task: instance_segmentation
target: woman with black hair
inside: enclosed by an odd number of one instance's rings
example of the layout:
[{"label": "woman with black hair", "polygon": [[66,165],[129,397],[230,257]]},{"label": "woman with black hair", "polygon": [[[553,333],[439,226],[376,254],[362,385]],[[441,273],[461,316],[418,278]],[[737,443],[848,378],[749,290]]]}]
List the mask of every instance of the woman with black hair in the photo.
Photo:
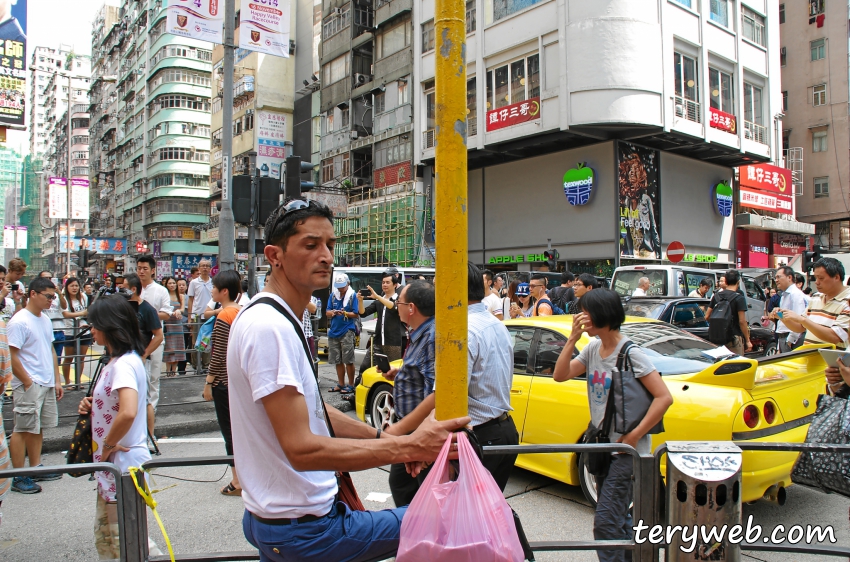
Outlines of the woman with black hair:
[{"label": "woman with black hair", "polygon": [[[142,342],[136,312],[124,296],[110,295],[99,299],[87,310],[94,342],[105,347],[111,359],[96,382],[92,397],[84,397],[77,411],[82,415],[91,414],[91,423],[94,445],[93,462],[113,462],[124,473],[132,466],[140,466],[151,458],[147,445],[146,418],[147,394],[147,381],[145,368],[141,358],[146,348]],[[116,496],[116,484],[113,474],[106,472],[95,472],[98,492],[94,533],[99,559],[114,559],[120,557]]]},{"label": "woman with black hair", "polygon": [[[620,326],[625,320],[625,312],[619,295],[611,290],[602,288],[586,292],[580,299],[581,312],[573,317],[571,334],[560,354],[552,376],[556,382],[562,382],[587,373],[587,390],[592,424],[601,429],[619,355],[624,345],[630,340],[620,332]],[[613,454],[607,475],[597,477],[597,503],[593,526],[594,538],[598,540],[632,540],[632,530],[630,507],[632,500],[632,456],[627,454]],[[674,400],[657,370],[639,347],[633,346],[625,350],[632,370],[654,399],[642,421],[630,432],[624,435],[614,432],[613,425],[608,437],[612,443],[622,443],[632,446],[641,454],[651,454],[651,437],[648,433],[661,419]],[[597,550],[599,561],[610,562],[627,561],[628,550]],[[582,349],[576,358],[572,359],[576,344],[586,332],[592,338]]]},{"label": "woman with black hair", "polygon": [[[62,313],[64,317],[65,332],[65,354],[62,367],[64,381],[66,385],[70,385],[70,369],[75,357],[75,337],[80,339],[80,354],[84,359],[93,338],[88,334],[80,335],[81,329],[87,325],[82,319],[86,317],[87,313],[88,299],[82,290],[80,282],[77,278],[71,277],[65,282],[64,293],[66,305],[63,309]],[[78,328],[74,326],[74,319],[79,319]]]}]

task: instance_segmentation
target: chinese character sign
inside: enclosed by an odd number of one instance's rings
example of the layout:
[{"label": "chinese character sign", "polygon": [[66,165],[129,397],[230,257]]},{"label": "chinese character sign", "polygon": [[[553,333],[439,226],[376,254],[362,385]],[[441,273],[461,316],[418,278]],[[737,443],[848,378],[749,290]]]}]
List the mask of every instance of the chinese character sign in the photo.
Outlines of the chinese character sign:
[{"label": "chinese character sign", "polygon": [[172,275],[176,278],[189,278],[192,267],[197,267],[201,260],[202,259],[207,259],[211,261],[214,268],[217,264],[217,257],[208,255],[180,255],[172,257]]},{"label": "chinese character sign", "polygon": [[285,114],[260,110],[257,113],[257,155],[256,164],[260,172],[261,177],[271,177],[277,179],[281,179],[281,168],[285,160],[286,120]]},{"label": "chinese character sign", "polygon": [[49,177],[48,200],[48,217],[52,219],[59,219],[68,218],[67,197],[67,179],[58,177]]},{"label": "chinese character sign", "polygon": [[717,129],[734,134],[737,134],[737,125],[735,116],[712,107],[710,107],[710,126]]},{"label": "chinese character sign", "polygon": [[85,179],[72,178],[71,183],[71,218],[78,220],[88,220],[90,212],[89,209],[89,181]]},{"label": "chinese character sign", "polygon": [[171,276],[172,272],[172,262],[169,260],[157,260],[156,265],[156,276],[159,280],[165,277]]},{"label": "chinese character sign", "polygon": [[0,24],[0,126],[23,126],[25,122],[26,72],[26,40],[27,18],[27,0],[17,0],[17,2],[0,2],[0,5],[5,5],[7,10],[11,7],[11,13],[5,12],[9,17]]},{"label": "chinese character sign", "polygon": [[740,187],[740,206],[786,214],[794,214],[793,197],[789,195],[777,195],[761,191],[752,190]]},{"label": "chinese character sign", "polygon": [[202,40],[220,44],[223,43],[224,0],[168,0],[166,30],[170,34]]},{"label": "chinese character sign", "polygon": [[282,57],[289,57],[290,27],[290,0],[241,0],[241,4],[239,28],[239,48],[246,49]]},{"label": "chinese character sign", "polygon": [[768,164],[747,165],[739,168],[740,186],[760,190],[769,191],[781,194],[791,195],[792,179],[791,170]]},{"label": "chinese character sign", "polygon": [[[127,255],[127,240],[123,238],[112,238],[72,237],[70,243],[70,250],[74,252],[78,251],[82,246],[96,252],[101,255]],[[62,251],[66,251],[69,245],[68,238],[63,233],[60,237],[60,246]]]},{"label": "chinese character sign", "polygon": [[487,112],[487,124],[486,129],[488,132],[540,118],[540,98],[533,98],[528,100],[520,102],[496,109]]}]

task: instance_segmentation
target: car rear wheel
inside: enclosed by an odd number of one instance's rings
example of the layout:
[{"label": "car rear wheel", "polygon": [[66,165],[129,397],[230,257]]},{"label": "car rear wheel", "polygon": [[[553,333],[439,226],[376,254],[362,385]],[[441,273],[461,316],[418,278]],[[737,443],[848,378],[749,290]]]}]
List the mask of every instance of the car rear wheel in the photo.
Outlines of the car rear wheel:
[{"label": "car rear wheel", "polygon": [[775,355],[779,353],[779,350],[776,342],[770,342],[765,346],[764,355],[769,356]]},{"label": "car rear wheel", "polygon": [[585,456],[581,455],[578,460],[580,487],[585,497],[592,507],[596,508],[597,498],[596,477],[589,473],[585,460]]},{"label": "car rear wheel", "polygon": [[380,384],[372,392],[369,404],[368,411],[370,415],[370,422],[373,427],[385,429],[397,421],[394,406],[392,389],[392,385]]}]

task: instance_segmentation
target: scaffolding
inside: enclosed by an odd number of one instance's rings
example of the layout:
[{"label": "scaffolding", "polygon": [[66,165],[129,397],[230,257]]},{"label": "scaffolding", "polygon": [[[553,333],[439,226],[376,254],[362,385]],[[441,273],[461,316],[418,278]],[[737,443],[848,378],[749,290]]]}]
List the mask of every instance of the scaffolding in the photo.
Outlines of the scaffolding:
[{"label": "scaffolding", "polygon": [[425,243],[425,228],[429,207],[429,201],[425,193],[413,181],[382,188],[367,188],[349,194],[348,217],[337,220],[337,242],[335,248],[336,264],[351,266],[387,266],[392,264],[407,267],[419,266],[428,267],[433,266],[433,254]]}]

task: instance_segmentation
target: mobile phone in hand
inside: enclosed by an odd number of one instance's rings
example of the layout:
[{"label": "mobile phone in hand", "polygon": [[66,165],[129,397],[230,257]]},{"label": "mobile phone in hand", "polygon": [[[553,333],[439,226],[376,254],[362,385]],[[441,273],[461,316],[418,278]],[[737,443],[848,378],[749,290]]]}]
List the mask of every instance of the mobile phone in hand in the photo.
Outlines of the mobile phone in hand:
[{"label": "mobile phone in hand", "polygon": [[374,362],[379,371],[386,373],[390,371],[391,367],[388,358],[385,354],[374,353]]},{"label": "mobile phone in hand", "polygon": [[359,293],[362,297],[367,298],[371,297],[371,291],[368,289],[360,289]]}]

